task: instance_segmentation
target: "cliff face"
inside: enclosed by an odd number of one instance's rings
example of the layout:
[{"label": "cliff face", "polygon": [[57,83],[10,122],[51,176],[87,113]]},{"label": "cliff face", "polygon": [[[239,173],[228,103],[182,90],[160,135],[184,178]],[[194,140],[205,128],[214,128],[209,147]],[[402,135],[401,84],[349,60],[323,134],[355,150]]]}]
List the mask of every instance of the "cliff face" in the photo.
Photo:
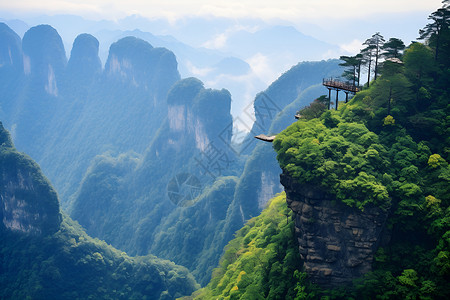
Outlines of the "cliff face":
[{"label": "cliff face", "polygon": [[285,187],[287,203],[295,215],[295,230],[299,245],[300,255],[304,262],[304,266],[312,282],[326,288],[342,286],[351,283],[353,279],[360,277],[371,270],[375,252],[376,252],[382,239],[384,224],[388,214],[377,207],[366,207],[364,211],[352,208],[338,201],[324,191],[316,187],[298,184],[293,178],[286,174],[281,174],[281,183]]},{"label": "cliff face", "polygon": [[120,82],[143,88],[145,90],[156,92],[159,98],[165,98],[169,89],[180,77],[177,67],[178,67],[175,55],[170,51],[164,48],[155,48],[147,42],[132,36],[128,36],[119,40],[110,46],[109,55],[105,67],[105,74],[107,78],[116,84]]},{"label": "cliff face", "polygon": [[11,72],[23,71],[22,50],[22,43],[20,37],[4,23],[0,23],[0,75],[8,70],[10,76],[12,75]]},{"label": "cliff face", "polygon": [[46,179],[43,176],[38,167],[31,159],[15,150],[7,133],[0,122],[0,217],[1,221],[0,226],[12,231],[20,231],[25,233],[38,234],[47,234],[52,233],[58,230],[61,220],[57,195]]}]

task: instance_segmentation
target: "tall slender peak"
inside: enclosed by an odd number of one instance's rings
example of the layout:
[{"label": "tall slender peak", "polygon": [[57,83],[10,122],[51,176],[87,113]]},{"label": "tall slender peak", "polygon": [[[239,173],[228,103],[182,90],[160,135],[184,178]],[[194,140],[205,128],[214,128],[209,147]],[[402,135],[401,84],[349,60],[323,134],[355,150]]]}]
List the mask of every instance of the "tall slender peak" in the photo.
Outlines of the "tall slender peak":
[{"label": "tall slender peak", "polygon": [[93,36],[89,34],[84,33],[77,36],[73,44],[69,61],[68,60],[67,73],[70,78],[86,81],[84,82],[90,82],[96,74],[99,74],[102,70],[102,66],[101,61],[98,54],[99,52],[99,41]]},{"label": "tall slender peak", "polygon": [[67,62],[67,60],[63,44],[61,37],[55,29],[49,25],[39,25],[29,29],[25,34],[22,41],[22,45],[24,56],[24,68],[25,74],[30,75],[39,85],[44,87],[46,92],[51,95],[56,96],[58,93],[58,81],[64,72]]},{"label": "tall slender peak", "polygon": [[[205,89],[203,83],[199,80],[195,78],[187,78],[177,82],[168,93],[167,101],[169,105],[168,112],[169,127],[174,132],[194,133],[196,142],[199,149],[203,151],[210,142],[215,139],[230,127],[231,129],[232,119],[230,112],[231,110],[231,94],[226,90]],[[224,138],[226,143],[230,144],[231,133],[226,133]]]},{"label": "tall slender peak", "polygon": [[0,23],[0,71],[2,74],[4,69],[13,69],[21,72],[23,71],[22,50],[22,43],[20,37],[9,27],[4,23]]},{"label": "tall slender peak", "polygon": [[334,288],[349,285],[356,279],[371,271],[376,252],[380,246],[388,241],[389,235],[385,228],[388,213],[380,208],[373,206],[368,207],[363,211],[356,208],[352,208],[338,201],[324,189],[318,186],[298,183],[293,177],[283,172],[280,177],[281,182],[285,189],[288,207],[294,212],[295,232],[299,247],[300,256],[304,262],[305,270],[313,283],[325,288]]},{"label": "tall slender peak", "polygon": [[[147,42],[138,38],[129,36],[121,39],[111,45],[108,58],[105,67],[105,73],[108,78],[113,78],[122,82],[127,82],[139,87],[151,90],[152,84],[158,77],[167,77],[167,73],[176,80],[170,82],[174,82],[180,78],[177,68],[176,58],[173,53],[166,49],[162,48],[155,48]],[[166,61],[164,66],[165,70],[159,65],[161,60]],[[166,62],[169,57],[171,64]],[[168,53],[172,53],[172,55],[167,56]]]}]

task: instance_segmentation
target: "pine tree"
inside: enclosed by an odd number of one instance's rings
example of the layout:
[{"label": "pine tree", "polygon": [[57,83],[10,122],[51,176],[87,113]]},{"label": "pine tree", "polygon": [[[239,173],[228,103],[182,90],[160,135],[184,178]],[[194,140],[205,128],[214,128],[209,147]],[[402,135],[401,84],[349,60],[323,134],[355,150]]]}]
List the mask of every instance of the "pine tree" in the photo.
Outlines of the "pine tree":
[{"label": "pine tree", "polygon": [[400,58],[401,56],[401,52],[405,49],[405,45],[403,41],[401,39],[395,38],[390,38],[389,41],[384,44],[381,48],[381,50],[385,51],[380,54],[387,59],[388,58]]},{"label": "pine tree", "polygon": [[418,39],[423,40],[434,40],[435,46],[435,61],[438,61],[439,54],[441,49],[442,36],[449,31],[450,25],[450,7],[449,0],[443,0],[443,7],[432,13],[428,18],[432,22],[426,25],[423,29],[419,30],[419,35]]},{"label": "pine tree", "polygon": [[338,64],[341,66],[346,67],[350,67],[343,72],[342,77],[343,77],[347,79],[352,80],[353,85],[355,85],[356,79],[357,63],[354,58],[355,57],[349,56],[340,56],[340,60],[344,61],[345,62]]},{"label": "pine tree", "polygon": [[351,80],[354,86],[359,86],[360,78],[361,65],[362,65],[363,58],[361,54],[358,54],[354,56],[342,56],[341,55],[340,60],[344,61],[343,63],[339,64],[340,66],[349,67],[349,68],[344,71],[342,75],[345,78]]},{"label": "pine tree", "polygon": [[381,48],[383,45],[385,41],[383,36],[378,32],[376,32],[372,37],[366,40],[366,41],[362,44],[368,46],[362,50],[361,54],[365,57],[368,64],[368,88],[370,85],[370,76],[372,60],[375,59],[374,64],[375,62],[374,71],[374,79],[376,79],[378,75],[379,70],[378,69],[378,62],[381,55]]},{"label": "pine tree", "polygon": [[372,45],[368,45],[366,48],[362,49],[360,54],[362,55],[364,64],[367,65],[367,70],[368,75],[367,84],[368,88],[370,85],[370,77],[372,69],[371,69],[373,57],[374,55],[374,48]]}]

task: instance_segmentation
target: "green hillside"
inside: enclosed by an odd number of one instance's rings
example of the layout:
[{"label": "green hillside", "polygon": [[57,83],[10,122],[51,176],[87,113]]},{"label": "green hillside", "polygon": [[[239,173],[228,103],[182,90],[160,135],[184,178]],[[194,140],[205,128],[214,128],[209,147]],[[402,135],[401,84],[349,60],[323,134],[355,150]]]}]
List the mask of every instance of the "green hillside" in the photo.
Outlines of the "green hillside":
[{"label": "green hillside", "polygon": [[304,273],[299,272],[301,262],[298,254],[297,245],[293,232],[294,226],[290,211],[286,204],[286,198],[283,192],[271,200],[259,216],[251,219],[236,233],[236,237],[227,245],[219,267],[214,270],[210,283],[204,288],[196,292],[192,296],[184,299],[289,299],[293,299],[298,295],[302,294],[303,288],[300,284],[304,278]]},{"label": "green hillside", "polygon": [[159,259],[153,256],[131,257],[100,240],[87,236],[79,225],[65,216],[60,228],[55,234],[48,236],[29,236],[7,231],[2,231],[0,241],[2,246],[0,250],[1,268],[0,285],[3,287],[0,292],[0,298],[5,299],[172,299],[191,293],[198,286],[193,277],[186,268],[176,265],[172,262]]}]

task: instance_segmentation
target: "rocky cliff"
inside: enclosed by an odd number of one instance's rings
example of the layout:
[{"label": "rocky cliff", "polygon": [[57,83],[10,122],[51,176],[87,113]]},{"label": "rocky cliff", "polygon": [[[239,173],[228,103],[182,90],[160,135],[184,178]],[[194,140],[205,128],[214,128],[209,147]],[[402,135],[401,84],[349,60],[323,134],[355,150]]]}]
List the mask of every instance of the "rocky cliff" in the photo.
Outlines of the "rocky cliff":
[{"label": "rocky cliff", "polygon": [[377,207],[366,207],[363,211],[350,207],[335,199],[323,190],[316,187],[297,183],[292,177],[283,173],[280,177],[286,192],[286,199],[295,216],[295,231],[299,246],[299,253],[304,262],[305,270],[309,275],[312,282],[326,288],[342,286],[351,283],[353,279],[360,277],[371,270],[375,254],[382,240],[384,225],[387,218],[387,213]]},{"label": "rocky cliff", "polygon": [[20,37],[4,23],[0,23],[0,76],[7,72],[5,71],[11,72],[7,75],[11,76],[13,71],[23,70],[23,62],[22,55],[23,57],[22,48],[22,43]]},{"label": "rocky cliff", "polygon": [[1,222],[0,226],[9,230],[33,234],[46,234],[56,232],[59,228],[61,217],[58,200],[56,193],[42,174],[39,168],[30,158],[23,154],[17,152],[13,146],[8,134],[0,121],[0,216]]}]

